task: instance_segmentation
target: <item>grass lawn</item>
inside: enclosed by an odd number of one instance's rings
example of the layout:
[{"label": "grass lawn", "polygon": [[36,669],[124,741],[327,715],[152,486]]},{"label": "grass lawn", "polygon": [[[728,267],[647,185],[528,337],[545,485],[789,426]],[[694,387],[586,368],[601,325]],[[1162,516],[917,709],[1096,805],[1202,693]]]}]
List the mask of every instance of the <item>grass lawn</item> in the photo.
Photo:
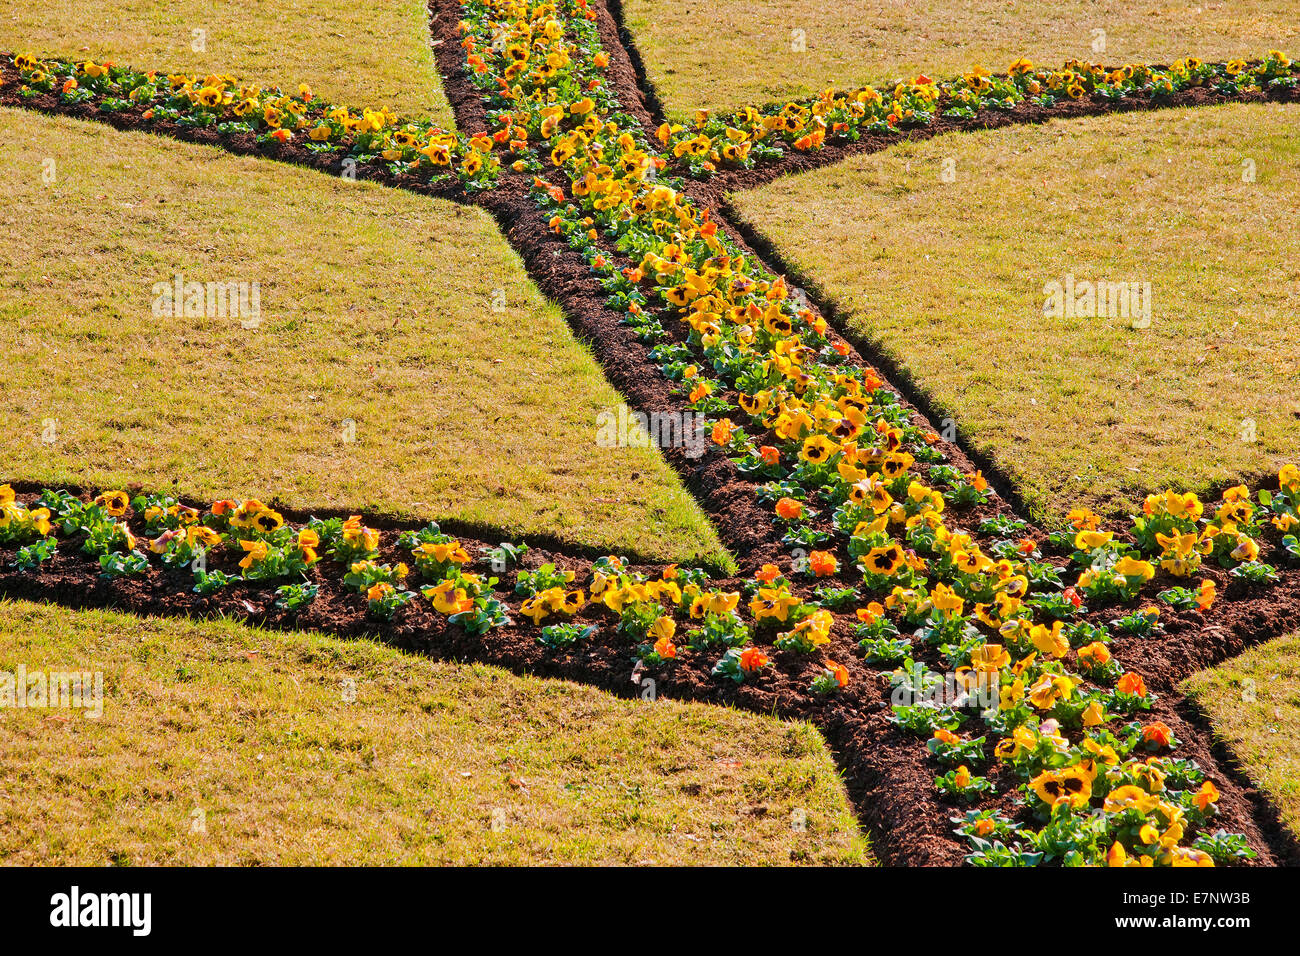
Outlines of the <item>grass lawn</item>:
[{"label": "grass lawn", "polygon": [[[0,246],[0,339],[8,355],[0,414],[0,481],[20,479],[108,487],[137,482],[150,489],[174,488],[205,501],[233,495],[274,496],[288,507],[358,509],[416,519],[455,517],[501,533],[550,533],[573,542],[672,559],[722,555],[711,525],[655,449],[597,447],[597,415],[621,401],[588,351],[574,340],[558,309],[544,300],[486,212],[187,144],[17,111],[0,112],[0,167],[9,185],[0,220],[7,241]],[[260,283],[260,325],[249,331],[243,318],[154,316],[155,283],[171,284],[179,272],[187,281]],[[56,182],[41,181],[45,158],[55,160]]]},{"label": "grass lawn", "polygon": [[[84,612],[22,602],[0,602],[0,672],[102,671],[102,716],[69,708],[0,708],[0,860],[17,865],[590,864],[861,864],[870,860],[824,740],[810,727],[703,705],[627,701],[568,682],[521,678],[491,667],[437,663],[369,642],[254,629],[227,621],[197,622]],[[800,809],[806,816],[806,830],[791,825]]]},{"label": "grass lawn", "polygon": [[[1058,0],[1049,4],[1033,0],[846,0],[822,5],[793,0],[624,0],[625,15],[653,84],[678,119],[697,107],[737,107],[821,92],[827,86],[848,88],[926,72],[939,79],[957,75],[978,64],[1000,72],[1022,54],[1052,66],[1074,57],[1109,63],[1169,62],[1188,55],[1212,60],[1262,53],[1273,47],[1300,54],[1300,26],[1292,0],[1226,0],[1153,4],[1144,0]],[[1105,52],[1094,52],[1095,29],[1105,31]]]},{"label": "grass lawn", "polygon": [[[1292,215],[1300,188],[1300,107],[1274,104],[1231,106],[1107,117],[938,138],[860,157],[733,197],[739,211],[844,313],[852,330],[890,354],[974,443],[1001,463],[1042,518],[1059,517],[1079,499],[1111,513],[1136,506],[1141,492],[1170,484],[1200,491],[1222,482],[1264,475],[1300,457],[1300,402],[1295,375],[1300,346],[1294,331],[1300,240]],[[1071,274],[1076,280],[1151,283],[1152,321],[1145,329],[1124,318],[1051,318],[1044,312],[1048,282],[1066,283]],[[1243,181],[1250,160],[1256,181]]]},{"label": "grass lawn", "polygon": [[1250,777],[1274,799],[1290,831],[1300,837],[1300,634],[1292,634],[1256,647],[1214,669],[1200,672],[1180,686],[1210,716],[1215,733],[1242,763]]},{"label": "grass lawn", "polygon": [[[292,90],[303,81],[329,100],[351,106],[384,105],[404,114],[430,116],[449,128],[454,118],[442,90],[431,50],[425,0],[381,0],[359,4],[342,0],[185,0],[163,3],[153,0],[47,0],[38,4],[22,0],[0,0],[0,50],[82,58],[108,59],[146,71],[153,69],[228,74],[250,83],[273,84]],[[194,31],[205,31],[200,40]]]}]

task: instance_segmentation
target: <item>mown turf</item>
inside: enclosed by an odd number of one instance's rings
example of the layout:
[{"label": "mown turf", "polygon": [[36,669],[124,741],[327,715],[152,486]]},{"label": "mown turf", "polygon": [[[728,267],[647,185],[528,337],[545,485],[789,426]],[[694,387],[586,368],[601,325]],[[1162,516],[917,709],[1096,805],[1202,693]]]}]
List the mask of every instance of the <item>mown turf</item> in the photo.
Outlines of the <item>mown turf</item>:
[{"label": "mown turf", "polygon": [[[207,502],[230,495],[273,496],[289,507],[358,509],[418,519],[453,517],[511,534],[552,534],[570,542],[673,559],[722,555],[713,530],[655,449],[597,447],[597,416],[621,402],[586,349],[576,343],[557,308],[545,302],[485,212],[420,196],[97,125],[7,110],[0,113],[0,168],[9,186],[0,219],[7,241],[0,245],[0,331],[7,357],[0,415],[0,481],[20,479],[108,487],[137,482],[152,490],[174,489]],[[171,283],[178,272],[188,281],[259,282],[261,323],[250,331],[243,318],[154,316],[155,283]],[[54,160],[55,183],[42,182],[45,159]]]},{"label": "mown turf", "polygon": [[[1296,391],[1295,292],[1300,275],[1300,234],[1293,219],[1300,188],[1300,107],[1273,104],[1228,106],[1108,117],[939,138],[857,158],[733,197],[737,206],[845,314],[852,331],[880,346],[978,448],[1001,463],[1039,514],[1059,517],[1078,500],[1115,513],[1136,506],[1139,492],[1171,485],[1203,491],[1219,483],[1274,473],[1280,464],[1300,458],[1300,398]],[[1065,283],[1069,274],[1078,280],[1151,283],[1152,322],[1143,330],[1124,318],[1052,318],[1044,314],[1047,282]]]},{"label": "mown turf", "polygon": [[1226,663],[1191,677],[1180,686],[1210,717],[1215,735],[1224,741],[1254,781],[1272,797],[1291,832],[1300,838],[1300,634],[1291,634],[1259,646]]},{"label": "mown turf", "polygon": [[67,707],[0,708],[0,859],[19,865],[590,864],[861,864],[870,860],[824,742],[813,728],[709,706],[623,700],[571,683],[516,677],[495,668],[436,663],[369,642],[253,629],[232,623],[136,618],[111,612],[78,612],[23,602],[0,602],[0,672],[101,671],[102,716]]},{"label": "mown turf", "polygon": [[[820,5],[793,0],[624,0],[625,16],[654,86],[678,118],[697,108],[736,107],[820,92],[828,86],[844,88],[925,73],[937,78],[956,76],[978,64],[999,71],[1023,54],[1051,66],[1075,57],[1110,63],[1140,62],[1167,63],[1188,55],[1214,60],[1261,53],[1274,46],[1300,53],[1300,26],[1292,0],[1223,0],[1219,2],[1154,4],[1140,0],[1060,0],[1050,3],[1028,0],[845,0]],[[1095,30],[1105,30],[1105,51],[1094,52]]]},{"label": "mown turf", "polygon": [[[181,0],[165,3],[154,0],[0,0],[0,50],[38,55],[106,59],[143,70],[160,69],[233,75],[247,83],[274,84],[293,90],[303,81],[327,99],[352,106],[383,105],[406,114],[432,117],[449,128],[455,119],[442,90],[431,50],[425,0],[378,0],[359,4],[345,0]],[[200,41],[192,31],[206,31]]]}]

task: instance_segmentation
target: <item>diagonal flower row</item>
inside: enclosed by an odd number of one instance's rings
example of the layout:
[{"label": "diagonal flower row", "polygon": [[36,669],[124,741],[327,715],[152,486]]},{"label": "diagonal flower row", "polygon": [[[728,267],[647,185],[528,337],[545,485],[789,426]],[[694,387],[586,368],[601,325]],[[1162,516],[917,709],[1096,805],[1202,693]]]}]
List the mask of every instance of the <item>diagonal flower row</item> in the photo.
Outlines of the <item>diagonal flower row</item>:
[{"label": "diagonal flower row", "polygon": [[19,95],[27,101],[50,94],[65,108],[89,106],[105,117],[117,114],[130,115],[158,128],[170,123],[188,130],[210,130],[227,142],[249,136],[261,147],[298,146],[312,153],[370,168],[390,176],[414,175],[431,184],[453,179],[468,191],[491,189],[501,168],[493,149],[504,141],[481,133],[468,136],[447,131],[427,120],[400,118],[387,109],[354,109],[322,102],[305,83],[295,92],[241,83],[227,75],[144,72],[106,62],[43,59],[21,53],[9,58],[20,79]]},{"label": "diagonal flower row", "polygon": [[787,149],[802,153],[814,153],[829,144],[858,142],[865,135],[897,133],[931,126],[942,120],[970,120],[985,110],[1010,112],[1023,103],[1050,110],[1063,103],[1167,102],[1183,91],[1200,89],[1228,99],[1252,94],[1289,95],[1300,82],[1300,71],[1283,52],[1273,50],[1260,59],[1212,63],[1189,57],[1166,67],[1132,64],[1116,68],[1070,59],[1059,69],[1043,68],[1022,57],[1014,62],[1003,76],[978,67],[960,78],[938,82],[924,75],[883,88],[863,87],[847,92],[824,91],[820,96],[764,107],[750,106],[718,115],[699,109],[689,124],[663,123],[655,137],[690,177],[705,178],[720,169],[750,169],[759,164],[784,158]]}]

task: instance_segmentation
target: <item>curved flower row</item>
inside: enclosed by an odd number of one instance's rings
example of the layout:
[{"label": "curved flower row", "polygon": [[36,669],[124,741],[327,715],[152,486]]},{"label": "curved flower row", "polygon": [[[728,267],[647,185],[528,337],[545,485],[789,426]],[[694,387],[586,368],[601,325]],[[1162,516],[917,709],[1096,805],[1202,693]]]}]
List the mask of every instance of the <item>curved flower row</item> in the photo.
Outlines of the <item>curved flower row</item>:
[{"label": "curved flower row", "polygon": [[[1280,493],[1250,505],[1235,489],[1208,520],[1192,496],[1154,496],[1130,540],[1105,531],[1091,512],[1073,512],[1074,531],[1051,540],[1069,550],[1078,578],[1067,588],[1062,568],[1044,560],[1022,522],[994,518],[979,528],[987,546],[948,522],[944,510],[986,501],[987,484],[944,463],[935,434],[916,426],[875,372],[842,361],[848,350],[786,286],[738,248],[664,171],[669,164],[602,81],[607,62],[586,0],[470,0],[461,27],[471,75],[484,93],[492,120],[513,131],[517,169],[533,169],[535,201],[551,213],[550,227],[585,255],[597,277],[692,408],[714,417],[712,437],[760,487],[796,556],[791,574],[818,578],[860,573],[860,585],[820,588],[811,600],[797,595],[779,569],[768,565],[747,586],[752,627],[735,612],[741,594],[713,593],[680,571],[652,581],[597,567],[590,593],[619,616],[619,631],[637,642],[642,667],[670,667],[679,654],[677,623],[683,611],[695,626],[683,640],[694,650],[724,651],[713,673],[740,682],[760,675],[771,660],[751,636],[768,631],[773,650],[817,654],[830,642],[835,610],[854,605],[864,661],[894,671],[896,724],[930,737],[935,759],[956,765],[935,782],[953,800],[975,799],[995,785],[969,768],[994,759],[1016,784],[1019,822],[988,809],[960,819],[959,831],[972,841],[972,863],[1206,864],[1252,854],[1238,835],[1207,832],[1218,794],[1195,765],[1169,755],[1178,742],[1163,724],[1108,726],[1113,720],[1149,710],[1153,699],[1141,678],[1111,659],[1109,627],[1086,620],[1084,602],[1127,603],[1162,570],[1186,577],[1210,557],[1245,580],[1269,582],[1277,572],[1258,560],[1264,517],[1283,525],[1297,519],[1291,473],[1284,472]],[[536,623],[569,617],[567,584],[554,584],[527,607]],[[1216,584],[1208,577],[1195,588],[1169,587],[1159,597],[1175,608],[1211,606]],[[941,661],[960,683],[959,699],[938,705],[926,695],[943,678],[914,659]],[[1159,628],[1155,607],[1126,614],[1112,625],[1139,635]],[[834,694],[849,678],[843,666],[828,659],[812,690]],[[567,646],[587,630],[563,619],[543,629],[544,643]],[[956,733],[973,720],[986,726],[980,737]]]},{"label": "curved flower row", "polygon": [[10,59],[21,80],[20,96],[30,99],[42,94],[54,95],[66,106],[86,104],[106,114],[131,113],[147,123],[172,123],[191,129],[211,129],[224,138],[251,134],[259,144],[297,145],[312,152],[334,155],[396,175],[411,173],[439,178],[453,176],[469,191],[490,188],[496,181],[501,164],[493,149],[501,141],[483,133],[467,136],[447,131],[427,120],[406,120],[385,109],[353,109],[321,102],[305,83],[295,92],[240,83],[228,75],[143,72],[105,62],[72,62],[18,54]]},{"label": "curved flower row", "polygon": [[1061,101],[1162,100],[1194,87],[1231,97],[1254,91],[1277,92],[1294,89],[1300,78],[1298,70],[1284,54],[1276,50],[1257,60],[1207,63],[1194,58],[1181,59],[1168,67],[1132,64],[1114,68],[1072,59],[1058,69],[1041,68],[1025,58],[1017,59],[1003,76],[978,67],[961,77],[939,83],[924,75],[883,88],[863,87],[846,92],[824,91],[820,96],[766,107],[751,106],[719,115],[699,109],[690,124],[663,124],[655,133],[660,144],[692,177],[703,178],[722,168],[747,169],[762,161],[782,158],[786,148],[805,153],[817,151],[829,143],[854,143],[864,135],[888,133],[931,125],[941,118],[969,119],[986,109],[1006,111],[1026,102],[1049,109]]}]

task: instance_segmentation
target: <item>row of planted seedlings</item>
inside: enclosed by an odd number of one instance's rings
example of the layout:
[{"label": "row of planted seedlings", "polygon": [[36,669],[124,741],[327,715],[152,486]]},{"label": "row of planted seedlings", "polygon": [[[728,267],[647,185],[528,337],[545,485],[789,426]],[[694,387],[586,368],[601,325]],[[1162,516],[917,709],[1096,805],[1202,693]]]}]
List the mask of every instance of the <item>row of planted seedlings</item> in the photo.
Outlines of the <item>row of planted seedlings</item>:
[{"label": "row of planted seedlings", "polygon": [[[1286,558],[1295,540],[1264,541],[1296,521],[1296,474],[1286,469],[1278,494],[1262,493],[1257,505],[1235,488],[1209,518],[1195,496],[1153,495],[1129,536],[1101,530],[1098,516],[1079,508],[1048,546],[1069,551],[1068,565],[1053,564],[1013,518],[988,517],[974,537],[946,518],[946,509],[972,508],[988,501],[984,478],[947,465],[936,434],[915,422],[874,371],[848,361],[849,347],[691,201],[644,130],[624,111],[606,82],[595,12],[582,0],[541,3],[478,0],[466,4],[461,25],[470,73],[483,92],[491,120],[510,130],[515,169],[535,172],[533,196],[557,235],[585,256],[598,280],[690,408],[712,418],[712,436],[770,505],[797,560],[793,571],[836,580],[810,595],[797,594],[779,568],[766,567],[746,586],[753,629],[776,649],[817,653],[828,644],[836,610],[853,609],[864,662],[892,671],[895,724],[925,737],[935,759],[950,766],[935,784],[953,803],[981,800],[995,785],[979,769],[995,761],[1015,783],[1015,818],[994,807],[956,818],[975,864],[1079,863],[1204,865],[1251,857],[1243,837],[1211,828],[1218,791],[1197,766],[1173,755],[1179,743],[1166,725],[1139,720],[1154,700],[1140,675],[1124,669],[1108,650],[1112,628],[1134,633],[1155,630],[1159,613],[1134,603],[1159,572],[1166,581],[1160,599],[1172,609],[1211,608],[1218,588],[1214,574],[1188,581],[1206,559],[1242,585],[1275,582],[1278,571],[1260,559],[1261,543]],[[733,594],[700,597],[692,644],[731,645],[714,669],[735,680],[761,679],[770,657],[729,608]],[[678,594],[671,582],[639,583],[630,609],[622,582],[612,597],[629,635],[647,634],[639,657],[646,668],[672,667],[678,655],[673,617],[660,609]],[[940,663],[964,685],[961,697],[941,703],[922,697],[945,678],[921,662]],[[842,663],[827,659],[813,693],[834,694],[849,677]],[[1113,626],[1084,619],[1087,603],[1118,607]],[[601,598],[610,585],[598,579],[592,590]],[[984,707],[974,689],[995,697]]]},{"label": "row of planted seedlings", "polygon": [[470,193],[493,188],[500,173],[500,161],[494,150],[505,141],[481,131],[471,135],[446,130],[426,118],[403,118],[384,108],[353,108],[324,102],[304,83],[295,91],[241,82],[231,75],[148,72],[107,62],[72,61],[22,53],[0,57],[0,65],[15,68],[20,100],[38,105],[48,98],[64,110],[83,107],[106,119],[116,116],[130,118],[146,128],[210,131],[228,146],[247,136],[258,146],[277,153],[291,147],[350,166],[354,173],[368,169],[390,177],[413,176],[430,185],[454,181]]},{"label": "row of planted seedlings", "polygon": [[894,134],[928,127],[940,121],[972,120],[984,110],[1008,113],[1025,103],[1050,111],[1062,104],[1166,103],[1185,91],[1199,89],[1230,100],[1259,94],[1280,99],[1292,96],[1300,77],[1291,59],[1275,49],[1260,58],[1207,63],[1190,56],[1165,67],[1138,63],[1115,67],[1071,59],[1058,69],[1037,66],[1027,58],[1019,58],[1000,76],[978,66],[961,77],[939,82],[923,74],[880,88],[868,86],[841,92],[828,89],[818,96],[762,106],[750,106],[717,114],[698,109],[690,123],[663,123],[656,131],[656,138],[687,175],[703,179],[722,169],[747,169],[784,158],[787,150],[811,154],[830,144],[855,143],[865,136]]},{"label": "row of planted seedlings", "polygon": [[244,594],[269,588],[274,608],[297,616],[318,598],[324,579],[316,570],[322,558],[339,567],[342,587],[358,595],[369,618],[389,622],[409,601],[422,596],[438,611],[473,635],[510,623],[505,604],[494,594],[499,578],[471,570],[475,565],[506,570],[528,549],[525,545],[479,546],[479,554],[472,556],[459,539],[440,531],[436,523],[397,534],[396,547],[406,560],[381,561],[381,531],[366,525],[360,516],[313,518],[296,525],[259,499],[224,499],[200,510],[171,496],[108,491],[88,499],[60,489],[45,489],[24,503],[9,485],[0,486],[0,546],[14,549],[4,568],[20,574],[40,573],[64,549],[97,563],[99,577],[105,580],[137,578],[152,574],[161,591],[190,591],[198,599],[209,598],[239,584]]}]

